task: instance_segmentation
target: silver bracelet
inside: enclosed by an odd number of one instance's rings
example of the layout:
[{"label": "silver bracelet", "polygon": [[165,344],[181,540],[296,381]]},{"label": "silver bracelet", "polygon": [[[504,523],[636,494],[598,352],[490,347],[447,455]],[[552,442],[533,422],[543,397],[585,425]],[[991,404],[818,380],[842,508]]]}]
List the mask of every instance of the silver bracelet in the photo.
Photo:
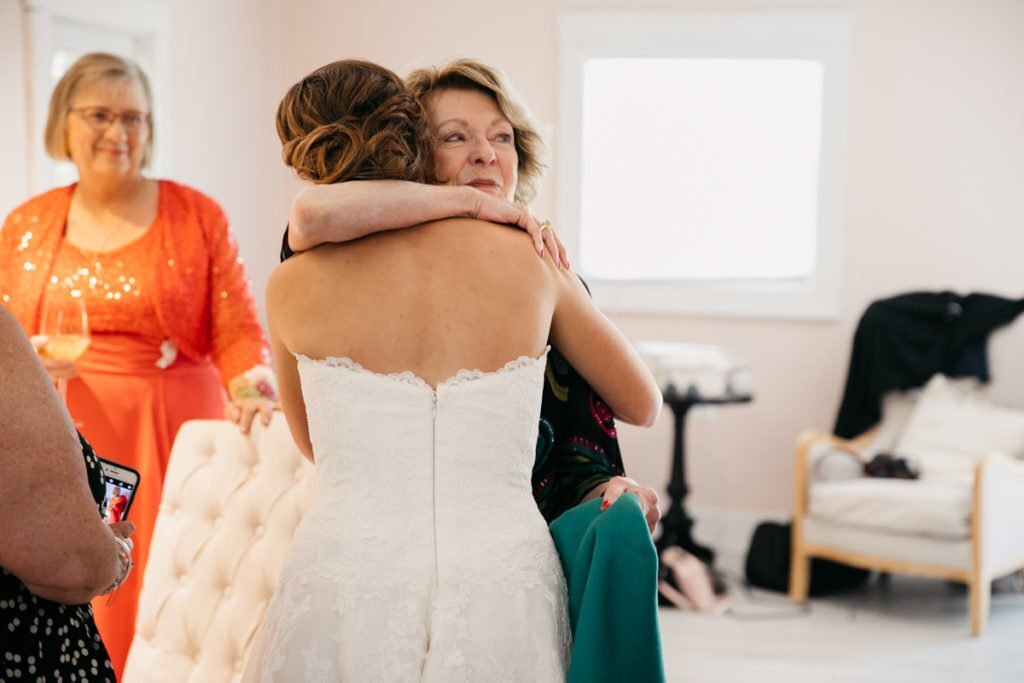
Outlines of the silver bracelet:
[{"label": "silver bracelet", "polygon": [[111,585],[100,594],[107,595],[113,592],[122,585],[130,573],[133,566],[132,549],[128,542],[120,537],[115,535],[114,540],[118,543],[119,547],[118,557],[121,562],[121,570]]}]

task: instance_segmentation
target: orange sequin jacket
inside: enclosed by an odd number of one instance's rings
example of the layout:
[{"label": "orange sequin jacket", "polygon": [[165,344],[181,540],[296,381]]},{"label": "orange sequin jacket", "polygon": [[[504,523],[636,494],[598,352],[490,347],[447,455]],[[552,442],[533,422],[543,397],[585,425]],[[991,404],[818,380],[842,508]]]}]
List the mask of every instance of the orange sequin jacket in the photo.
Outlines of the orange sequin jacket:
[{"label": "orange sequin jacket", "polygon": [[[270,365],[269,348],[259,322],[244,267],[224,212],[216,202],[196,190],[169,180],[160,180],[161,211],[151,229],[156,231],[160,248],[147,255],[149,262],[139,265],[156,273],[155,306],[161,329],[180,352],[197,359],[211,358],[218,368],[224,383],[256,365]],[[0,301],[11,310],[30,335],[38,329],[41,299],[64,231],[74,185],[54,189],[30,199],[7,216],[0,234]]]}]

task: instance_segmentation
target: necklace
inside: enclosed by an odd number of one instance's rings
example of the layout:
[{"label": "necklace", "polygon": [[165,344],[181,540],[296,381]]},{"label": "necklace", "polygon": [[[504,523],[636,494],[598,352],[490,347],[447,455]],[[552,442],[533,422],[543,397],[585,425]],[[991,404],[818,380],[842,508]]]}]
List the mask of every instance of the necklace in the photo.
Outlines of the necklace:
[{"label": "necklace", "polygon": [[[77,204],[77,212],[82,227],[87,229],[91,228],[95,231],[103,226],[106,221],[101,220],[97,213],[90,205],[100,208],[109,207],[109,202],[103,202],[87,201],[82,197],[78,203],[73,197],[72,202],[73,206]],[[105,218],[117,218],[102,236],[98,243],[85,249],[94,252],[104,252],[113,238],[122,232],[124,228],[130,224],[131,210],[127,211],[123,214],[118,216],[108,209]],[[135,199],[139,199],[139,192],[145,192],[145,186],[140,186],[134,194]],[[138,204],[132,199],[131,205],[122,208],[129,209],[133,205]]]},{"label": "necklace", "polygon": [[122,217],[103,237],[97,246],[92,250],[98,252],[104,252],[107,244],[114,235],[120,232],[123,227],[128,223],[128,217]]}]

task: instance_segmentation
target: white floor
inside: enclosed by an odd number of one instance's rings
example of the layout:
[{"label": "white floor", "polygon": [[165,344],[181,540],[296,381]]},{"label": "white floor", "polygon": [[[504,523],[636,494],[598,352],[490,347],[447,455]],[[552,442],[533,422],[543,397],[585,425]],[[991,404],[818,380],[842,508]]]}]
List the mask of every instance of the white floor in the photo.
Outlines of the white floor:
[{"label": "white floor", "polygon": [[[661,614],[666,667],[669,683],[856,683],[967,683],[1024,681],[1024,596],[1015,581],[1003,580],[998,583],[986,632],[980,639],[967,636],[967,594],[961,587],[942,581],[893,575],[887,584],[874,579],[861,589],[845,595],[812,600],[808,611],[802,612],[778,594],[761,591],[750,594],[733,579],[729,584],[734,603],[733,613],[717,618],[663,608]],[[719,552],[719,565],[738,576],[742,556]]]}]

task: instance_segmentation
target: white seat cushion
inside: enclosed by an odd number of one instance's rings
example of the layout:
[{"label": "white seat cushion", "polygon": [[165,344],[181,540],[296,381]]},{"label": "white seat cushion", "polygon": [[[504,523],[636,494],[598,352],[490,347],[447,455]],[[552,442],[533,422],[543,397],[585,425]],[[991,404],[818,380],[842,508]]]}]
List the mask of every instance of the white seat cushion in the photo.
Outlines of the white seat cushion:
[{"label": "white seat cushion", "polygon": [[838,524],[880,531],[888,534],[920,535],[951,540],[969,538],[972,489],[968,480],[960,483],[868,478],[818,482],[810,486],[809,516]]}]

